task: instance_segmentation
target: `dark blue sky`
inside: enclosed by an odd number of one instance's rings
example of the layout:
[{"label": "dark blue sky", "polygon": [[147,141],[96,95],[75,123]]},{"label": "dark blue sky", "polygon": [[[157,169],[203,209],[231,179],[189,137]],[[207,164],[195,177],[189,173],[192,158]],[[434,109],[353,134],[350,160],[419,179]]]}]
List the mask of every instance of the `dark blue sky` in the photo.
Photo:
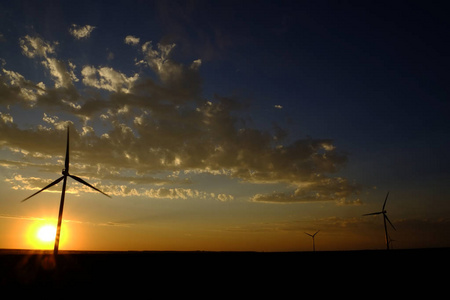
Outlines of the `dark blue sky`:
[{"label": "dark blue sky", "polygon": [[[84,42],[80,63],[86,64],[94,62],[112,65],[127,73],[131,60],[119,60],[133,51],[123,47],[122,36],[130,34],[149,40],[177,44],[176,59],[186,62],[199,57],[203,62],[201,71],[205,97],[210,98],[215,94],[233,96],[250,103],[250,115],[255,124],[263,126],[269,116],[288,130],[292,138],[309,135],[314,137],[331,138],[343,149],[359,159],[379,159],[404,160],[406,165],[417,164],[421,168],[440,167],[449,165],[445,149],[449,147],[447,121],[449,110],[448,94],[449,40],[447,33],[449,28],[445,10],[437,4],[411,1],[390,2],[368,1],[326,1],[319,4],[306,1],[226,1],[222,2],[196,1],[128,1],[124,2],[80,1],[74,2],[60,1],[16,1],[2,4],[2,28],[3,40],[11,42],[2,44],[1,58],[31,79],[40,74],[8,47],[16,47],[11,41],[14,36],[37,33],[48,40],[59,40],[63,54],[72,58],[80,46],[70,40],[65,29],[72,24],[103,24],[91,33],[94,38]],[[109,63],[105,54],[109,51],[114,52],[116,59]],[[273,110],[274,105],[284,106],[280,111]]]}]

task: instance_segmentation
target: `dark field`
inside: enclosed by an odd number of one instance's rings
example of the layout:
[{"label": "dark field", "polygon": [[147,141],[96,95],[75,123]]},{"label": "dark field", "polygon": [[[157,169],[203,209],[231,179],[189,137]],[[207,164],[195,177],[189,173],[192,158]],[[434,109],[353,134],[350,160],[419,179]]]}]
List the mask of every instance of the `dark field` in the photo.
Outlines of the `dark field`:
[{"label": "dark field", "polygon": [[[414,294],[415,290],[427,291],[428,296],[441,292],[442,284],[447,281],[450,249],[436,249],[356,251],[334,252],[289,252],[285,253],[241,252],[103,252],[63,251],[55,258],[50,252],[19,250],[0,250],[0,283],[1,287],[22,288],[62,288],[75,292],[85,289],[103,291],[110,294],[120,290],[158,292],[163,292],[167,295],[207,295],[214,291],[214,295],[234,295],[238,291],[263,295],[267,293],[280,293],[278,299],[288,298],[281,296],[289,291],[304,295],[308,288],[318,288],[317,293],[329,292],[330,284],[338,288],[335,293],[361,293],[361,287],[371,288],[374,295],[382,292],[379,288],[388,287],[395,291]],[[354,288],[359,287],[359,292]]]}]

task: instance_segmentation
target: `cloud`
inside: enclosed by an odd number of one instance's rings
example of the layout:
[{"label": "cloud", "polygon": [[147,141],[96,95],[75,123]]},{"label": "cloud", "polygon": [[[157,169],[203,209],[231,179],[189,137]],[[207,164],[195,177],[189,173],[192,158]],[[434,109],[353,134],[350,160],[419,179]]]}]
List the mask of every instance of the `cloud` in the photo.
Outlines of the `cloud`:
[{"label": "cloud", "polygon": [[70,34],[79,40],[80,39],[84,39],[89,37],[91,33],[96,27],[94,26],[88,25],[82,26],[74,24],[73,23],[69,29]]},{"label": "cloud", "polygon": [[17,190],[39,190],[53,181],[54,180],[48,179],[50,180],[45,180],[41,178],[33,177],[23,177],[20,175],[15,175],[15,176],[11,178],[7,178],[6,181],[12,185],[12,189]]},{"label": "cloud", "polygon": [[144,192],[144,196],[145,195],[151,198],[168,199],[191,199],[189,198],[198,199],[212,199],[224,202],[230,201],[234,199],[234,196],[227,194],[218,194],[217,196],[213,193],[209,193],[201,191],[195,189],[177,188],[159,188],[157,189],[151,189]]},{"label": "cloud", "polygon": [[129,93],[134,84],[139,77],[138,73],[131,77],[128,77],[122,73],[117,71],[112,68],[108,67],[101,67],[97,69],[92,66],[84,66],[81,72],[83,77],[82,81],[85,85],[94,87],[99,89],[103,89],[114,92],[118,92]]},{"label": "cloud", "polygon": [[0,112],[0,118],[2,121],[2,122],[6,124],[7,123],[13,123],[13,117],[8,113],[4,113]]},{"label": "cloud", "polygon": [[[65,121],[59,121],[59,118],[56,116],[47,115],[45,112],[43,118],[43,121],[49,124],[53,125],[54,128],[58,130],[66,130],[67,126],[71,124],[71,122]],[[42,126],[41,126],[40,128],[46,128]],[[48,130],[51,130],[51,128],[48,128]]]},{"label": "cloud", "polygon": [[223,194],[218,194],[217,196],[218,200],[223,201],[221,202],[226,202],[234,200],[234,196],[232,195],[225,194],[221,193]]},{"label": "cloud", "polygon": [[2,68],[0,75],[0,104],[6,104],[6,105],[19,103],[25,106],[30,107],[34,106],[39,96],[43,95],[45,92],[45,84],[41,82],[36,84],[30,81],[25,79],[24,76],[16,72]]},{"label": "cloud", "polygon": [[[207,193],[174,186],[184,184],[183,180],[168,179],[167,175],[183,171],[186,177],[202,173],[219,174],[250,184],[271,183],[285,185],[283,189],[270,194],[255,194],[249,199],[256,202],[290,203],[295,202],[334,201],[338,204],[357,204],[360,186],[336,175],[347,163],[347,155],[338,149],[330,139],[304,138],[288,140],[288,131],[275,124],[271,130],[265,130],[252,127],[247,123],[249,106],[237,97],[215,95],[209,100],[202,96],[202,80],[200,75],[201,59],[195,59],[186,65],[171,59],[175,44],[145,42],[140,48],[136,48],[138,57],[136,67],[144,70],[129,76],[111,67],[86,65],[79,70],[71,61],[61,61],[56,56],[56,43],[47,42],[38,37],[27,36],[21,39],[20,47],[25,56],[42,60],[42,65],[50,72],[56,87],[46,87],[42,82],[36,83],[26,79],[21,74],[3,68],[0,78],[0,105],[20,104],[24,107],[38,107],[46,109],[42,117],[42,124],[25,128],[17,126],[14,112],[2,111],[0,122],[0,146],[9,149],[20,149],[21,153],[40,153],[42,158],[48,156],[61,158],[64,138],[64,128],[67,121],[59,112],[78,117],[83,125],[71,127],[71,144],[77,156],[78,167],[82,174],[100,180],[121,180],[131,182],[131,176],[148,184],[164,184],[164,188],[131,187],[118,190],[105,186],[118,195],[142,195],[160,198],[206,197]],[[232,200],[233,196],[225,194],[216,194],[213,198],[222,201]],[[104,130],[101,134],[94,131],[94,122],[102,122]],[[79,77],[84,86],[79,92],[73,84]],[[285,192],[287,187],[293,189],[290,193]]]},{"label": "cloud", "polygon": [[67,88],[72,87],[73,81],[79,81],[73,71],[75,67],[75,65],[69,62],[68,65],[70,69],[68,69],[66,64],[62,61],[55,58],[47,58],[47,60],[42,62],[42,63],[50,72],[54,80],[56,88],[63,87]]},{"label": "cloud", "polygon": [[[218,201],[225,202],[233,200],[235,196],[228,194],[215,194],[189,188],[168,188],[164,187],[158,188],[152,188],[148,189],[141,186],[117,184],[102,184],[97,182],[90,177],[88,181],[95,186],[112,196],[127,197],[133,196],[150,198],[151,199],[167,199],[171,200],[178,199],[201,199],[205,200],[212,199]],[[16,174],[12,177],[5,180],[6,182],[10,184],[12,189],[17,190],[23,190],[36,191],[40,189],[53,181],[55,179],[45,179],[34,177],[25,177]],[[67,192],[76,195],[81,192],[88,193],[95,193],[97,192],[72,180],[71,181],[67,188]],[[57,184],[56,186],[44,191],[44,192],[59,192],[60,190]]]},{"label": "cloud", "polygon": [[24,108],[43,107],[54,110],[74,112],[80,108],[76,103],[79,98],[78,92],[73,85],[72,80],[79,80],[71,76],[73,75],[67,70],[61,62],[50,59],[42,61],[43,65],[51,69],[55,83],[55,88],[48,87],[42,82],[35,83],[27,79],[22,75],[13,71],[7,70],[3,68],[0,73],[0,105],[19,105]]},{"label": "cloud", "polygon": [[12,215],[8,214],[0,214],[0,218],[5,219],[12,219],[23,220],[38,221],[42,221],[46,219],[42,218],[28,216]]},{"label": "cloud", "polygon": [[[61,220],[65,223],[73,223],[90,225],[97,226],[114,226],[129,227],[131,223],[127,222],[121,221],[120,222],[110,221],[98,223],[93,222],[89,221],[83,221],[70,219],[66,219]],[[37,217],[21,215],[0,214],[0,219],[14,219],[18,220],[37,221],[49,221],[53,219]]]},{"label": "cloud", "polygon": [[78,79],[74,73],[75,65],[71,62],[65,62],[54,57],[52,57],[56,51],[56,46],[60,43],[56,42],[52,43],[45,41],[39,37],[32,37],[27,35],[19,40],[22,53],[29,58],[43,58],[42,65],[48,69],[55,83],[56,88],[62,87],[67,88],[73,88],[73,81],[78,81]]},{"label": "cloud", "polygon": [[51,43],[47,42],[43,40],[39,37],[32,37],[28,35],[18,40],[21,48],[24,55],[30,58],[39,57],[46,57],[50,54],[55,54],[55,49],[58,44],[57,42]]},{"label": "cloud", "polygon": [[129,35],[125,37],[124,42],[127,44],[131,45],[135,45],[139,44],[140,40],[140,38],[132,36],[133,35]]},{"label": "cloud", "polygon": [[325,177],[323,178],[318,178],[315,180],[302,182],[297,183],[297,188],[293,193],[289,194],[282,192],[277,192],[270,194],[257,194],[253,196],[251,200],[255,202],[280,203],[308,202],[327,201],[334,201],[339,205],[361,205],[361,199],[351,199],[351,195],[357,195],[361,189],[361,185],[349,183],[347,179],[339,177],[329,178]]},{"label": "cloud", "polygon": [[197,59],[192,62],[190,66],[185,66],[182,64],[175,62],[171,59],[171,53],[176,45],[174,44],[165,44],[157,43],[156,50],[153,46],[152,41],[148,41],[142,45],[141,49],[144,56],[144,60],[141,60],[139,63],[148,65],[159,77],[163,83],[172,87],[172,88],[183,89],[187,91],[192,90],[191,86],[200,88],[199,85],[200,81],[198,71],[201,64],[201,59]]}]

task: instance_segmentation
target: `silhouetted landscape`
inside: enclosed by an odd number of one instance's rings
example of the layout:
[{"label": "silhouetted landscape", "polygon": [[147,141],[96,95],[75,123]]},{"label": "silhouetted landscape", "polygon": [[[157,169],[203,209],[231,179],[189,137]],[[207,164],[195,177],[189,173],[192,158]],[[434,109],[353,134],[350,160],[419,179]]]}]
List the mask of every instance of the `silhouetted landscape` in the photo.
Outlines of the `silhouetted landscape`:
[{"label": "silhouetted landscape", "polygon": [[71,288],[93,287],[100,288],[117,284],[117,288],[133,287],[141,289],[150,286],[156,290],[166,287],[202,285],[234,289],[236,286],[268,283],[271,287],[282,284],[291,289],[302,283],[348,282],[369,285],[379,285],[373,279],[378,277],[381,271],[386,278],[417,281],[434,278],[442,280],[446,277],[440,274],[443,266],[448,265],[447,257],[450,249],[446,248],[430,249],[336,251],[328,252],[249,252],[167,251],[60,251],[60,255],[53,256],[52,251],[10,250],[5,249],[0,251],[0,282],[2,286],[15,287],[48,287]]}]

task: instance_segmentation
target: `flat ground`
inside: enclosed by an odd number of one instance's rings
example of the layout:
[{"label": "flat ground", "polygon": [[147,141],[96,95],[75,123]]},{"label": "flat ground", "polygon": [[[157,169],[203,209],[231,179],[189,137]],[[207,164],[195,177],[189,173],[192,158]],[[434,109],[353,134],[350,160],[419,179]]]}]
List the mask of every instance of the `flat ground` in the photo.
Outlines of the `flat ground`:
[{"label": "flat ground", "polygon": [[14,288],[63,288],[77,293],[83,288],[111,293],[121,290],[135,291],[164,292],[166,296],[183,295],[209,296],[214,297],[220,295],[236,296],[237,292],[253,296],[269,293],[283,299],[295,291],[299,295],[304,294],[308,288],[317,288],[317,293],[331,292],[330,287],[334,286],[334,292],[348,295],[361,293],[363,287],[370,289],[372,294],[383,293],[379,289],[383,287],[392,287],[391,294],[396,290],[404,297],[408,293],[414,294],[419,289],[427,294],[440,292],[439,287],[447,282],[450,248],[436,249],[354,251],[336,252],[290,252],[284,253],[246,252],[106,252],[62,251],[56,258],[50,252],[25,250],[0,250],[0,286]]}]

